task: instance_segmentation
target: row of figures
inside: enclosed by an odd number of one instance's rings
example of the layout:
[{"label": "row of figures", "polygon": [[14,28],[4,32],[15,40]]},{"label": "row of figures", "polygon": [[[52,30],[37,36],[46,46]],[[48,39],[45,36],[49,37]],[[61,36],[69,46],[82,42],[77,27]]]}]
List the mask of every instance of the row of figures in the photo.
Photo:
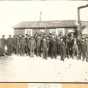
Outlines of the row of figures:
[{"label": "row of figures", "polygon": [[10,34],[9,36],[6,40],[5,35],[2,36],[2,38],[0,38],[0,56],[8,55],[9,56],[13,54],[19,55],[22,56],[26,55],[29,56],[33,57],[34,55],[42,57],[45,59],[47,59],[47,57],[53,58],[57,58],[57,56],[61,56],[60,57],[63,62],[65,58],[72,58],[77,57],[75,58],[80,59],[84,61],[84,60],[88,61],[88,37],[83,38],[81,33],[80,36],[81,37],[75,37],[70,35],[69,33],[64,35],[65,36],[58,35],[58,36],[51,33],[47,35],[48,34],[43,33],[45,34],[40,34],[36,33],[35,35],[31,36],[27,34],[23,35],[14,35],[13,38]]}]

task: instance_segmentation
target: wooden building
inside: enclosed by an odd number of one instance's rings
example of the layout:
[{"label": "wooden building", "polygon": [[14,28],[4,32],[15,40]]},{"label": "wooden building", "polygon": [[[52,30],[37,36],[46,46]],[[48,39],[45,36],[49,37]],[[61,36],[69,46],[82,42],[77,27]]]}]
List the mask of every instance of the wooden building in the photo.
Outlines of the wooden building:
[{"label": "wooden building", "polygon": [[24,34],[28,34],[32,35],[36,33],[37,31],[39,33],[44,32],[48,33],[52,32],[57,34],[61,32],[64,34],[66,33],[64,32],[74,31],[74,29],[77,29],[76,21],[74,20],[63,20],[59,21],[58,20],[54,21],[27,21],[21,22],[15,25],[14,28],[14,33],[15,35]]}]

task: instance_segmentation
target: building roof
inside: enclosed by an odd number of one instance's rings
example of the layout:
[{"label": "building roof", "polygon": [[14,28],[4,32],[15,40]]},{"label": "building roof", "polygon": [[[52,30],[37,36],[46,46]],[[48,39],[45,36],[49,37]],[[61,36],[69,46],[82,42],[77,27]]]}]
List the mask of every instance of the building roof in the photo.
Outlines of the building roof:
[{"label": "building roof", "polygon": [[[20,29],[47,29],[60,28],[77,28],[77,25],[75,20],[62,20],[58,21],[60,20],[57,20],[53,21],[24,21],[17,24],[12,28],[17,29],[19,28]],[[82,26],[88,25],[88,21],[82,21],[81,24],[82,22]]]},{"label": "building roof", "polygon": [[19,23],[14,26],[15,30],[16,28],[23,29],[42,29],[42,28],[46,29],[47,27],[47,29],[60,28],[76,28],[77,27],[76,22],[77,21],[71,20],[63,20],[59,21],[58,20],[54,21],[24,21]]}]

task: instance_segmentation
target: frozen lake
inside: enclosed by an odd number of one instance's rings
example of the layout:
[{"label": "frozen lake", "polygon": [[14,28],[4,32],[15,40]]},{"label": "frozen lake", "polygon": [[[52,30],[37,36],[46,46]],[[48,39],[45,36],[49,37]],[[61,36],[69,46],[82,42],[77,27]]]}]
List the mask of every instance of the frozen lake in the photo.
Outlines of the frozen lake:
[{"label": "frozen lake", "polygon": [[34,58],[27,56],[19,56],[11,55],[13,56],[5,57],[1,57],[0,60],[0,82],[28,82],[88,82],[88,63],[86,61],[82,62],[81,60],[73,59],[65,59],[65,61],[60,61],[60,60],[59,56],[57,59],[52,59],[48,58],[48,60],[46,60],[40,57],[36,57],[36,55]]}]

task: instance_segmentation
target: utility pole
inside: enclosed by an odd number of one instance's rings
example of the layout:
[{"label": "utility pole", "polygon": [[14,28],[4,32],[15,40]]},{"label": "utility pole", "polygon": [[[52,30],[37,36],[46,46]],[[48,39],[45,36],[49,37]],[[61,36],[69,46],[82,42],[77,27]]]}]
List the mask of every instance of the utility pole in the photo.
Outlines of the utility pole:
[{"label": "utility pole", "polygon": [[78,26],[78,36],[81,32],[81,23],[80,14],[80,10],[84,8],[88,7],[88,4],[81,6],[77,8],[77,12],[78,16],[77,20]]},{"label": "utility pole", "polygon": [[42,11],[40,11],[40,21],[42,21]]}]

